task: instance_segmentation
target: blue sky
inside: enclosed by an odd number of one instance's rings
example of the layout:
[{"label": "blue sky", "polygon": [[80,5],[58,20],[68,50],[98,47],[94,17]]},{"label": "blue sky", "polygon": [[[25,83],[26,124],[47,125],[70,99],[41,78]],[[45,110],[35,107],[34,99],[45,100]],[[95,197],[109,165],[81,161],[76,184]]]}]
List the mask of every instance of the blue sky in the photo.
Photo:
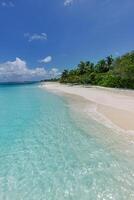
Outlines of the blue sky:
[{"label": "blue sky", "polygon": [[[69,68],[75,66],[81,60],[90,60],[95,62],[99,59],[111,54],[117,56],[126,52],[134,49],[134,0],[9,0],[0,0],[0,61],[1,75],[4,68],[8,68],[8,75],[5,79],[12,73],[8,61],[10,61],[10,66],[14,60],[13,66],[25,61],[25,65],[28,70],[40,67],[45,68],[47,74],[51,74],[53,69],[57,73],[65,68]],[[6,69],[3,74],[6,75]],[[19,58],[20,63],[16,58]],[[0,77],[2,81],[2,74]],[[44,77],[45,71],[43,75]]]}]

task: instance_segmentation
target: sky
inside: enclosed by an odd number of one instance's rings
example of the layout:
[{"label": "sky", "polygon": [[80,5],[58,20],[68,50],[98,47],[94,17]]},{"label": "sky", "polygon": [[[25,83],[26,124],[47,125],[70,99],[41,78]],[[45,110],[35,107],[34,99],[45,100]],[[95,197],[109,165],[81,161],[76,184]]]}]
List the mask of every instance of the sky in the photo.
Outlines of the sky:
[{"label": "sky", "polygon": [[58,75],[66,68],[71,68],[76,66],[81,60],[86,61],[90,60],[91,61],[96,62],[100,59],[112,54],[115,57],[123,54],[134,49],[134,0],[0,0],[0,77],[0,81],[17,81],[43,79],[49,77],[53,77]]}]

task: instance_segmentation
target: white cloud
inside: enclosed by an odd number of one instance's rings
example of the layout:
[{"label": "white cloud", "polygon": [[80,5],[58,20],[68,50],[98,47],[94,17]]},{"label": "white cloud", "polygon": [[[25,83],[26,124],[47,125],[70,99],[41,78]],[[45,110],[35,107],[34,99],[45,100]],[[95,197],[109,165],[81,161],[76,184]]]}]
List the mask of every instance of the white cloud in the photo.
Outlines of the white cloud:
[{"label": "white cloud", "polygon": [[74,0],[64,0],[64,5],[65,7],[70,6],[73,4]]},{"label": "white cloud", "polygon": [[41,63],[48,63],[52,61],[52,56],[47,56],[47,57],[39,61]]},{"label": "white cloud", "polygon": [[57,77],[61,75],[61,72],[56,68],[52,68],[49,72],[49,76],[53,78]]},{"label": "white cloud", "polygon": [[47,40],[47,34],[45,33],[38,34],[36,33],[32,34],[28,33],[25,33],[24,36],[27,37],[29,42],[31,42],[35,40],[39,40],[44,41],[42,40]]},{"label": "white cloud", "polygon": [[16,58],[16,60],[14,61],[8,61],[4,63],[0,64],[0,82],[5,82],[20,81],[18,82],[24,81],[37,80],[49,78],[53,77],[53,78],[58,75],[59,75],[59,70],[57,69],[53,69],[49,71],[45,70],[43,67],[39,67],[32,69],[30,69],[25,61],[20,59],[21,58]]},{"label": "white cloud", "polygon": [[1,1],[1,6],[4,7],[14,7],[15,6],[13,2],[12,1],[8,1],[7,3],[7,1],[3,1],[2,3]]}]

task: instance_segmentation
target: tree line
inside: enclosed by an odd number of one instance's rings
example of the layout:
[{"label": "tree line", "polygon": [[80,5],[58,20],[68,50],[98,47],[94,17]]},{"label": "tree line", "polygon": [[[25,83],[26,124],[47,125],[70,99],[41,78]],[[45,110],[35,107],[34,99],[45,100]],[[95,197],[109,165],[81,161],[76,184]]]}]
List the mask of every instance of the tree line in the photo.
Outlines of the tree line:
[{"label": "tree line", "polygon": [[102,86],[106,87],[125,88],[134,89],[134,50],[130,52],[125,54],[125,55],[115,58],[114,59],[112,55],[98,61],[96,65],[95,63],[88,61],[84,62],[82,61],[73,69],[69,70],[65,69],[62,74],[60,80],[61,83],[82,84],[88,84]]}]

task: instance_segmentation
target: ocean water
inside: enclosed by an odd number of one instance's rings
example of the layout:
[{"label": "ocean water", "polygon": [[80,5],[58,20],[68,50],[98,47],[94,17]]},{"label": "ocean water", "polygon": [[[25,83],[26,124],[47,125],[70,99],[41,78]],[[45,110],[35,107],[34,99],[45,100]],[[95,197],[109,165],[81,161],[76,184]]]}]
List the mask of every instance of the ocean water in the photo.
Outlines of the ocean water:
[{"label": "ocean water", "polygon": [[60,96],[48,92],[38,87],[38,85],[8,86],[0,86],[0,200],[112,200],[134,200],[134,144],[131,140],[131,136],[124,138],[117,134],[117,137],[111,130],[106,128],[94,121],[85,119],[80,115],[71,113],[68,103],[65,99]]}]

